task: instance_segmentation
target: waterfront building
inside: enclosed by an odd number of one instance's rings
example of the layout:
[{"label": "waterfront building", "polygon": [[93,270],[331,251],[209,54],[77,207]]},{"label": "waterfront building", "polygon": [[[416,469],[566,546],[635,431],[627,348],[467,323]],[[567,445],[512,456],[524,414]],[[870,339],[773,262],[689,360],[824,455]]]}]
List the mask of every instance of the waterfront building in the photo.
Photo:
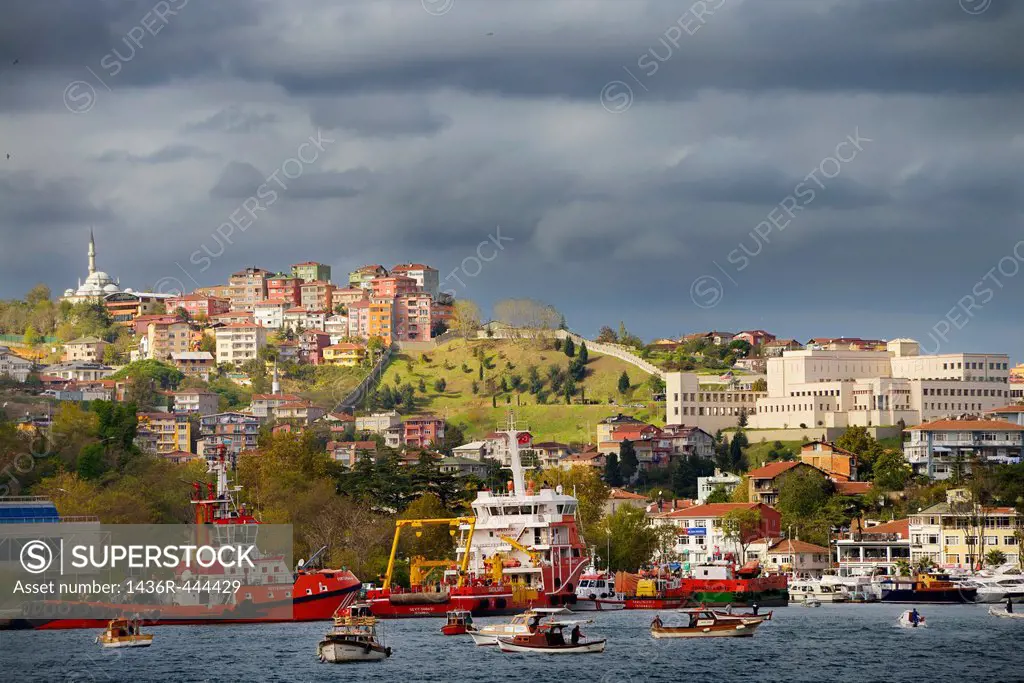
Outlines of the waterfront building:
[{"label": "waterfront building", "polygon": [[759,503],[715,503],[694,506],[656,514],[652,518],[653,526],[675,526],[676,542],[671,550],[685,562],[701,563],[717,559],[725,559],[728,554],[741,560],[742,549],[739,544],[727,538],[721,521],[729,512],[740,509],[756,510],[761,517],[757,530],[752,530],[747,540],[751,541],[761,538],[780,538],[781,514],[770,506]]},{"label": "waterfront building", "polygon": [[1001,420],[961,419],[957,420],[940,420],[910,427],[906,430],[910,438],[904,443],[903,452],[915,473],[939,480],[948,479],[957,473],[964,474],[970,471],[972,461],[979,459],[986,463],[1015,464],[1020,462],[1024,432],[1024,426]]},{"label": "waterfront building", "polygon": [[841,532],[834,541],[837,564],[840,576],[869,576],[876,573],[893,575],[898,574],[896,564],[900,561],[911,561],[911,538],[908,519],[902,519],[863,528],[859,527]]},{"label": "waterfront building", "polygon": [[913,544],[911,560],[915,563],[925,558],[945,569],[978,569],[984,562],[986,554],[993,550],[1001,551],[1009,564],[1019,564],[1021,545],[1024,540],[1024,518],[1013,507],[976,505],[971,500],[969,492],[963,489],[947,490],[947,501],[928,507],[910,516],[910,536]]}]

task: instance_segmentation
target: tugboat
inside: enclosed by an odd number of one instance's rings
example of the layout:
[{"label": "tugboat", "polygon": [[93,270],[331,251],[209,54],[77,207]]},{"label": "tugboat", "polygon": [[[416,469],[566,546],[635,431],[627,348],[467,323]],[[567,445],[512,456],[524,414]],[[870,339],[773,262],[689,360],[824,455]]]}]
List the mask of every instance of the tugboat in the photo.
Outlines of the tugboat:
[{"label": "tugboat", "polygon": [[[294,568],[288,565],[282,555],[250,556],[256,568],[248,573],[231,573],[217,566],[208,569],[179,567],[174,570],[174,580],[179,583],[206,584],[215,587],[205,591],[177,591],[167,594],[164,602],[142,606],[138,604],[69,601],[28,603],[25,607],[27,616],[11,624],[11,628],[48,630],[104,627],[110,618],[137,612],[141,624],[149,625],[186,625],[327,620],[355,599],[361,587],[359,579],[346,569],[312,569],[314,563],[325,547]],[[229,486],[228,473],[234,462],[223,444],[207,453],[207,472],[214,475],[215,482],[193,482],[191,498],[195,516],[196,535],[217,544],[256,543],[260,523],[245,505],[235,502],[241,486]],[[36,613],[62,616],[35,617]]]},{"label": "tugboat", "polygon": [[445,635],[461,635],[466,634],[469,630],[474,628],[471,613],[465,610],[454,610],[447,613],[447,623],[441,628],[441,632]]},{"label": "tugboat", "polygon": [[763,606],[786,606],[789,602],[788,580],[785,575],[771,575],[763,576],[760,564],[756,561],[748,562],[737,569],[733,563],[726,561],[694,566],[691,578],[683,578],[682,589],[695,602],[710,606],[751,606],[755,604]]},{"label": "tugboat", "polygon": [[631,583],[635,586],[630,596],[624,599],[625,608],[631,610],[646,609],[663,610],[681,608],[690,596],[680,579],[669,574],[660,574],[656,572],[649,572],[641,575],[643,577],[630,582],[627,577],[627,583]]},{"label": "tugboat", "polygon": [[[558,621],[541,624],[535,632],[519,635],[512,638],[499,638],[497,642],[500,651],[508,653],[574,654],[600,653],[605,650],[606,639],[586,640],[578,628],[580,623],[592,623],[588,621]],[[564,633],[564,629],[571,626],[572,630],[567,643]]]},{"label": "tugboat", "polygon": [[105,648],[116,648],[147,647],[151,645],[153,640],[153,634],[142,634],[139,619],[114,619],[109,622],[104,632],[93,641]]},{"label": "tugboat", "polygon": [[[563,607],[576,602],[576,588],[587,562],[586,549],[576,523],[577,498],[564,493],[560,487],[535,491],[532,484],[527,486],[519,449],[528,445],[532,438],[529,432],[518,428],[513,414],[509,413],[507,422],[499,432],[508,440],[512,477],[507,493],[481,490],[472,504],[473,516],[453,519],[397,520],[391,557],[382,586],[368,591],[366,598],[377,618],[442,617],[449,611],[459,609],[469,611],[475,616],[516,614],[530,607]],[[401,530],[406,527],[417,529],[425,525],[445,525],[460,538],[456,557],[435,589],[412,580],[410,589],[404,590],[391,584]]]},{"label": "tugboat", "polygon": [[687,623],[683,626],[664,626],[659,616],[656,616],[651,625],[651,634],[655,639],[674,638],[735,637],[750,637],[754,635],[756,629],[765,619],[752,619],[743,617],[727,615],[710,610],[697,608],[679,611],[687,617]]},{"label": "tugboat", "polygon": [[364,604],[356,604],[334,617],[334,626],[317,646],[318,657],[322,663],[343,663],[376,662],[381,661],[391,656],[392,650],[376,639],[376,620],[371,614],[368,606]]},{"label": "tugboat", "polygon": [[948,574],[936,573],[923,573],[912,577],[885,577],[879,584],[881,602],[904,603],[961,604],[975,602],[978,589],[973,586],[951,582]]}]

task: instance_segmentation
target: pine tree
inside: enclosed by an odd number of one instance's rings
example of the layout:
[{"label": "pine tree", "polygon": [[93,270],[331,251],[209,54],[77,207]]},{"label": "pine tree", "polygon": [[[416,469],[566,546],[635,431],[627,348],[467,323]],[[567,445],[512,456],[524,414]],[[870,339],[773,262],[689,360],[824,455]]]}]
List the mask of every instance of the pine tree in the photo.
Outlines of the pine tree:
[{"label": "pine tree", "polygon": [[621,374],[618,381],[618,390],[620,394],[625,394],[629,389],[631,385],[629,377],[625,369]]},{"label": "pine tree", "polygon": [[638,459],[632,441],[625,439],[620,443],[619,464],[621,474],[624,480],[629,481],[633,478],[639,467]]},{"label": "pine tree", "polygon": [[618,457],[614,452],[606,455],[606,460],[604,476],[605,482],[610,486],[617,487],[621,486],[623,482],[618,460]]},{"label": "pine tree", "polygon": [[578,352],[578,357],[583,365],[588,362],[588,352],[585,340],[580,345]]},{"label": "pine tree", "polygon": [[566,356],[570,357],[574,357],[576,354],[575,349],[575,345],[572,339],[567,337],[563,345],[563,349]]}]

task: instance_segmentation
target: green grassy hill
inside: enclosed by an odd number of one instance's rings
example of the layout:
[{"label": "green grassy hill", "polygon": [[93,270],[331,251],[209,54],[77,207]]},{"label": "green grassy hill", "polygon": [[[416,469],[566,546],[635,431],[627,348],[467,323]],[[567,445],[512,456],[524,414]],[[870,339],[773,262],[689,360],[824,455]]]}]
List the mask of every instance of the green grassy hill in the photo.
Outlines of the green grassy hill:
[{"label": "green grassy hill", "polygon": [[[593,441],[596,421],[619,411],[653,423],[664,424],[664,404],[651,402],[651,390],[647,383],[650,376],[639,368],[612,357],[590,352],[585,379],[577,384],[586,399],[598,401],[596,405],[567,405],[563,395],[551,392],[548,369],[552,364],[566,370],[571,359],[561,351],[553,349],[551,341],[527,340],[455,340],[427,353],[395,354],[382,380],[389,385],[411,383],[416,390],[416,412],[436,414],[463,428],[468,439],[478,438],[495,429],[510,407],[515,409],[521,424],[529,426],[539,440]],[[528,379],[530,365],[536,366],[544,384],[537,396],[528,392]],[[631,380],[631,389],[624,395],[618,394],[617,383],[624,369]],[[524,383],[519,390],[500,391],[502,377],[510,388],[516,374]],[[441,378],[447,383],[443,391],[437,391],[435,384]],[[493,387],[498,407],[492,407],[492,394],[488,387]],[[481,354],[485,367],[480,380]],[[477,394],[473,393],[473,382],[477,383]],[[421,380],[426,391],[419,390]]]}]

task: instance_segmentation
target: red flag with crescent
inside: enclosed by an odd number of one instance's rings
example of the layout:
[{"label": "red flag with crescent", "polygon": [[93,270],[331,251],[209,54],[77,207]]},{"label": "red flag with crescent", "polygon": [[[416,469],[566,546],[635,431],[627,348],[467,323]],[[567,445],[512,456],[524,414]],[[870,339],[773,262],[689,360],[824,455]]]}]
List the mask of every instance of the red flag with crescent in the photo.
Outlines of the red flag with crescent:
[{"label": "red flag with crescent", "polygon": [[527,432],[520,432],[517,437],[518,445],[528,445],[531,440],[531,435]]}]

